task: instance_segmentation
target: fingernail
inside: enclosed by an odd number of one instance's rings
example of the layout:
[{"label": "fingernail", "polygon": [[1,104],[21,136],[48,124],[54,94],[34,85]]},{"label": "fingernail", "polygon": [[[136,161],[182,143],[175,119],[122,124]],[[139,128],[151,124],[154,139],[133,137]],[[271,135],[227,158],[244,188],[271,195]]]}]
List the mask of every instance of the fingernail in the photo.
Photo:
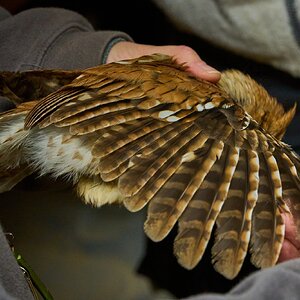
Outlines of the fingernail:
[{"label": "fingernail", "polygon": [[214,68],[210,66],[205,63],[199,63],[198,66],[199,64],[199,68],[200,68],[206,72],[212,74],[220,74],[220,72]]}]

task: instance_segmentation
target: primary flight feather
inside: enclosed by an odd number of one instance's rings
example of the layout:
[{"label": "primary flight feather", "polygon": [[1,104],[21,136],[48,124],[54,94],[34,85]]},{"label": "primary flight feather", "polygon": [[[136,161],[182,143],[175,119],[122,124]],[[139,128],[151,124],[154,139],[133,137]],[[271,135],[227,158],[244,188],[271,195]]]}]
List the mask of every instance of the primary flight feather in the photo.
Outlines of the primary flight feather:
[{"label": "primary flight feather", "polygon": [[18,73],[0,72],[0,87],[2,94],[16,103],[17,107],[0,115],[0,192],[7,191],[29,174],[36,172],[44,175],[63,176],[72,181],[80,196],[88,203],[98,206],[108,203],[122,202],[129,211],[137,211],[148,205],[148,214],[144,229],[146,234],[155,242],[165,238],[177,222],[178,233],[174,243],[174,253],[182,266],[188,269],[195,267],[202,257],[214,227],[216,227],[212,258],[215,269],[226,277],[232,279],[239,273],[247,252],[251,251],[251,261],[258,269],[274,265],[278,259],[284,236],[284,225],[282,213],[291,213],[298,224],[300,213],[300,183],[299,178],[300,160],[297,154],[281,140],[295,113],[296,106],[285,112],[281,104],[250,77],[236,70],[223,71],[220,82],[216,84],[197,79],[187,72],[184,65],[179,65],[172,57],[157,54],[76,71],[49,70]]}]

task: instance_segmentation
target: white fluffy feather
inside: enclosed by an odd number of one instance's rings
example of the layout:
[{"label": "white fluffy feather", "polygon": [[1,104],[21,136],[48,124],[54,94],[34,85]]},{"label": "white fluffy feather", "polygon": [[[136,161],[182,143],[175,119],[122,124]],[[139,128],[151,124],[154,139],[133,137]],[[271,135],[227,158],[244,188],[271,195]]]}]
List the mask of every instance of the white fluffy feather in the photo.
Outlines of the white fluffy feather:
[{"label": "white fluffy feather", "polygon": [[46,127],[48,128],[38,130],[32,129],[25,143],[25,153],[26,159],[34,169],[38,169],[41,175],[50,174],[55,177],[68,175],[68,179],[71,179],[77,181],[79,176],[85,174],[91,165],[93,158],[89,148],[84,145],[81,139],[73,136],[72,138],[66,140],[65,138],[69,135],[68,130],[63,128],[55,128],[55,132],[52,127]]}]

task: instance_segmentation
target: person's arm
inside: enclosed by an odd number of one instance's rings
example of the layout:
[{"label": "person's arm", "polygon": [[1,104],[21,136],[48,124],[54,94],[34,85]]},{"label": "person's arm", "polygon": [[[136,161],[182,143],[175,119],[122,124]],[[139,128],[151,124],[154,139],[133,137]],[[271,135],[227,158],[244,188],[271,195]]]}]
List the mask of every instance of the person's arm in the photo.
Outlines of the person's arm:
[{"label": "person's arm", "polygon": [[19,71],[31,69],[51,68],[68,69],[77,69],[90,67],[104,62],[111,48],[119,41],[131,41],[132,39],[126,34],[122,32],[112,31],[95,31],[91,24],[81,15],[75,12],[59,8],[37,8],[25,10],[15,15],[11,15],[1,8],[0,15],[0,70]]},{"label": "person's arm", "polygon": [[160,53],[172,55],[181,63],[186,63],[189,67],[190,71],[201,78],[213,81],[217,81],[220,77],[220,73],[205,63],[194,50],[187,46],[161,46],[145,45],[134,43],[129,35],[125,33],[116,31],[95,31],[91,24],[82,16],[75,12],[59,8],[38,8],[26,10],[16,15],[11,15],[1,7],[0,9],[0,70],[18,71],[32,69],[53,69],[57,68],[64,69],[79,69],[86,68],[100,64],[125,59],[137,57],[143,55],[155,53]]},{"label": "person's arm", "polygon": [[[9,14],[5,9],[0,7],[0,70],[11,71],[21,71],[33,69],[82,69],[101,64],[140,56],[157,52],[172,55],[181,63],[186,63],[189,69],[195,76],[215,82],[220,79],[220,73],[205,63],[194,50],[186,46],[159,46],[145,45],[134,43],[129,35],[125,33],[117,31],[95,31],[91,24],[81,15],[75,12],[59,8],[38,8],[26,10],[18,14],[14,15]],[[6,110],[12,107],[10,103],[2,98],[0,101],[0,111]]]}]

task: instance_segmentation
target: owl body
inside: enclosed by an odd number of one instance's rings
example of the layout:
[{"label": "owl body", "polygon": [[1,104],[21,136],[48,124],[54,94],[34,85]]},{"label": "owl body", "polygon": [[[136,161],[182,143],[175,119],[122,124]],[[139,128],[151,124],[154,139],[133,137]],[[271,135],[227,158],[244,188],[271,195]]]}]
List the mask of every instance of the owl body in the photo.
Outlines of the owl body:
[{"label": "owl body", "polygon": [[[163,55],[152,55],[75,72],[57,71],[36,71],[20,74],[2,73],[2,93],[18,103],[18,108],[0,115],[0,168],[4,171],[0,177],[0,191],[9,190],[20,180],[33,172],[57,177],[62,176],[72,181],[81,197],[88,203],[98,206],[118,202],[133,212],[148,206],[148,215],[145,225],[145,232],[154,241],[161,241],[178,222],[178,233],[174,243],[174,252],[182,266],[189,269],[195,267],[202,257],[214,227],[216,227],[215,243],[212,249],[212,261],[217,271],[229,278],[234,278],[239,272],[247,251],[251,252],[252,262],[258,267],[267,267],[275,264],[279,255],[284,235],[283,213],[291,213],[297,222],[300,213],[299,204],[300,187],[299,178],[300,159],[290,147],[280,141],[295,112],[295,106],[288,112],[258,84],[248,76],[233,70],[224,72],[220,83],[214,84],[196,79],[171,58]],[[18,77],[28,82],[28,88],[35,90],[34,97],[21,104],[25,92],[17,88]],[[38,77],[40,92],[33,88]],[[62,85],[58,78],[64,78]]]}]

